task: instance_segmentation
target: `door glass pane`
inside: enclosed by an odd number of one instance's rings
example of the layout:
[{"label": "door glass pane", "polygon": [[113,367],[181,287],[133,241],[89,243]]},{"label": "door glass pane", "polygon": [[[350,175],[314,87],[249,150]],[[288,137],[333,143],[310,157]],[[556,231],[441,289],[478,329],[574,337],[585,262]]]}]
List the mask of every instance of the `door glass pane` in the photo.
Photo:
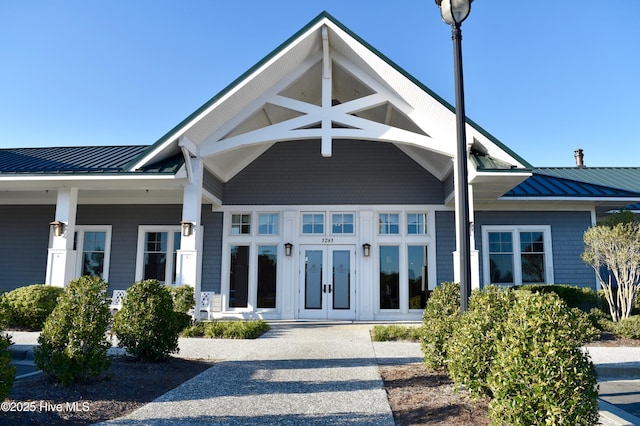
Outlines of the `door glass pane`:
[{"label": "door glass pane", "polygon": [[333,309],[350,309],[350,251],[346,250],[333,250]]},{"label": "door glass pane", "polygon": [[232,307],[247,307],[248,301],[248,282],[249,272],[248,268],[249,258],[249,246],[231,246],[230,283],[229,306]]},{"label": "door glass pane", "polygon": [[98,276],[102,276],[104,267],[104,264],[106,233],[102,231],[92,232],[88,231],[84,233],[82,275]]},{"label": "door glass pane", "polygon": [[380,309],[399,309],[399,247],[395,246],[380,246]]},{"label": "door glass pane", "polygon": [[426,292],[428,288],[427,281],[427,246],[408,246],[408,267],[409,309],[423,309],[426,305]]},{"label": "door glass pane", "polygon": [[257,294],[257,308],[276,308],[276,294],[277,246],[258,246],[258,271]]},{"label": "door glass pane", "polygon": [[319,250],[305,250],[305,309],[322,309],[322,273],[323,251]]},{"label": "door glass pane", "polygon": [[161,282],[165,283],[167,253],[167,232],[146,232],[145,235],[144,271],[144,279],[156,279]]}]

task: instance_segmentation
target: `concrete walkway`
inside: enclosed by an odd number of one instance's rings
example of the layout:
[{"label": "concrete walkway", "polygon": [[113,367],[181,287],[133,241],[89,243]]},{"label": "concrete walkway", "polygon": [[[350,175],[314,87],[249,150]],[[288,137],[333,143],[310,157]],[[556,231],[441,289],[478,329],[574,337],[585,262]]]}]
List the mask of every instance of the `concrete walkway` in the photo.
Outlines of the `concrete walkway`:
[{"label": "concrete walkway", "polygon": [[[288,425],[339,424],[395,425],[379,373],[368,325],[306,325],[302,326],[276,326],[261,338],[253,341],[215,340],[213,345],[203,344],[202,339],[181,339],[181,356],[217,359],[223,360],[193,379],[126,417],[108,422],[114,424],[174,425],[200,423],[224,425],[254,425],[271,424]],[[402,362],[421,360],[402,355]]]},{"label": "concrete walkway", "polygon": [[[394,425],[393,418],[378,370],[379,365],[421,363],[422,357],[419,343],[385,342],[371,342],[369,335],[371,324],[295,323],[276,323],[268,333],[256,340],[196,339],[180,338],[180,357],[219,360],[217,364],[180,386],[125,417],[106,422],[111,425],[165,425],[202,423],[222,425],[267,424],[291,425],[302,424],[355,424]],[[599,373],[600,397],[600,417],[603,425],[640,425],[640,353],[640,348],[590,347],[588,351]],[[37,342],[37,333],[13,333],[13,353],[25,351],[28,365],[28,352]]]}]

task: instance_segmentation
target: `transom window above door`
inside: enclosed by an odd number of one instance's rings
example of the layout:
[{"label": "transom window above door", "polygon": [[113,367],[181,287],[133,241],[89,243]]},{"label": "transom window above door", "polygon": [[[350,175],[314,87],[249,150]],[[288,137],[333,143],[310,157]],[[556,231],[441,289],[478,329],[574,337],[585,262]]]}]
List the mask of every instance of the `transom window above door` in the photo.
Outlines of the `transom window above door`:
[{"label": "transom window above door", "polygon": [[379,234],[384,235],[398,235],[400,232],[399,213],[379,213]]},{"label": "transom window above door", "polygon": [[332,234],[354,234],[354,213],[334,213],[331,215],[332,219]]},{"label": "transom window above door", "polygon": [[278,235],[278,229],[279,215],[276,213],[260,213],[258,216],[258,235]]},{"label": "transom window above door", "polygon": [[324,223],[325,217],[324,213],[304,213],[302,216],[302,234],[309,234],[324,235]]},{"label": "transom window above door", "polygon": [[231,224],[231,235],[250,235],[251,231],[251,214],[233,214]]}]

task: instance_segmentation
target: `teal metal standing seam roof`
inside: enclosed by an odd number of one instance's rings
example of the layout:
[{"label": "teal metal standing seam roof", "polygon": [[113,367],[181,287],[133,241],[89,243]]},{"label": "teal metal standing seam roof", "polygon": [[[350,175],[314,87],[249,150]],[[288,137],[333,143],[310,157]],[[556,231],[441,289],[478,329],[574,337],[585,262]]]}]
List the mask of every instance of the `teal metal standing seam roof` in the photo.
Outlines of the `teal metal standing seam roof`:
[{"label": "teal metal standing seam roof", "polygon": [[505,194],[504,198],[515,197],[621,197],[640,198],[640,168],[543,168],[534,170],[532,176]]},{"label": "teal metal standing seam roof", "polygon": [[[134,158],[149,147],[145,146],[95,146],[73,147],[24,148],[0,149],[0,174],[60,174],[97,173],[118,173],[127,172],[125,166]],[[145,171],[159,173],[175,173],[183,163],[182,156],[170,158],[158,163],[149,166]]]}]

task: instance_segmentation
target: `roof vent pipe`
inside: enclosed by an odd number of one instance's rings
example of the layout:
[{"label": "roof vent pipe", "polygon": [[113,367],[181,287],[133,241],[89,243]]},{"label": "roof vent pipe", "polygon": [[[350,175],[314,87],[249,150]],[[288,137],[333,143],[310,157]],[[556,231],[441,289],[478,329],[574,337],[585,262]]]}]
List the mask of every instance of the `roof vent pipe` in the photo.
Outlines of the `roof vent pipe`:
[{"label": "roof vent pipe", "polygon": [[576,163],[576,167],[580,168],[584,168],[585,167],[584,162],[584,153],[583,149],[577,149],[574,151],[574,155]]}]

